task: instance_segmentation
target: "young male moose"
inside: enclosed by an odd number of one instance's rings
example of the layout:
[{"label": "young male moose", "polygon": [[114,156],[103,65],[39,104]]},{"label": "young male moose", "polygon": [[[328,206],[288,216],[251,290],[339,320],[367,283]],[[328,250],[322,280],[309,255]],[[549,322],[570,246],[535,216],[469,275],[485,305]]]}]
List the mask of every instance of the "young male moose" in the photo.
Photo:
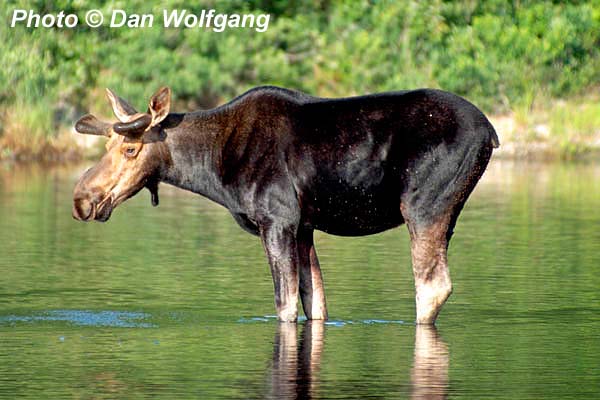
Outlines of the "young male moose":
[{"label": "young male moose", "polygon": [[84,173],[74,190],[73,217],[82,221],[107,221],[115,207],[146,187],[151,191],[152,205],[158,205],[158,183],[164,182],[202,195],[226,207],[243,229],[261,237],[273,278],[277,314],[280,321],[296,321],[299,293],[307,319],[327,319],[327,311],[321,272],[313,242],[314,229],[337,235],[356,236],[378,233],[406,222],[410,234],[418,323],[432,324],[452,290],[447,261],[447,248],[458,216],[466,200],[484,171],[498,139],[491,124],[477,108],[462,98],[446,92],[427,89],[387,93],[340,99],[323,99],[276,87],[261,87],[251,90],[227,104],[211,110],[179,114],[170,112],[170,89],[162,88],[151,98],[147,113],[140,113],[108,89],[108,97],[119,123],[104,123],[90,115],[83,116],[74,126],[79,133],[109,136],[107,152],[98,164]]}]

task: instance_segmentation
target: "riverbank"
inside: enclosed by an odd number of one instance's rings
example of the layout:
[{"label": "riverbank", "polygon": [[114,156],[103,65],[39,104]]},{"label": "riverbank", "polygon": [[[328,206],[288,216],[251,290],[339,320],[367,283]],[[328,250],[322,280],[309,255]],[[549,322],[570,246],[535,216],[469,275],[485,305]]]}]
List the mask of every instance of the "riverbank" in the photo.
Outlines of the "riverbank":
[{"label": "riverbank", "polygon": [[[567,101],[557,100],[538,105],[517,108],[509,113],[488,116],[497,132],[501,145],[494,153],[495,157],[506,159],[545,160],[574,160],[600,157],[600,99],[596,95]],[[0,161],[9,162],[34,162],[67,163],[95,157],[102,153],[102,138],[76,134],[72,127],[60,127],[56,135],[44,135],[39,132],[24,134],[27,130],[14,123],[3,120],[4,132],[0,138]]]},{"label": "riverbank", "polygon": [[517,108],[512,112],[502,115],[494,115],[489,117],[499,136],[501,145],[493,154],[497,157],[511,159],[534,159],[538,160],[553,159],[573,160],[600,156],[600,99],[598,95],[570,99],[569,101],[559,100],[548,101],[535,106]]},{"label": "riverbank", "polygon": [[72,133],[68,132],[62,132],[55,137],[49,138],[16,138],[13,136],[0,138],[0,161],[9,163],[13,162],[24,163],[68,163],[80,161],[88,156],[90,150],[77,144],[71,137]]}]

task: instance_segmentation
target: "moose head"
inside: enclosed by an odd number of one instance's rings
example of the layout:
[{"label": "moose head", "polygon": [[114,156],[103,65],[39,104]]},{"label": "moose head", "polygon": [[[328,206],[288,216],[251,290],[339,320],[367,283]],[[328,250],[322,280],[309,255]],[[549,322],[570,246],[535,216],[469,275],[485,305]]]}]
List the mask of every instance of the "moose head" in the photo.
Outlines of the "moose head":
[{"label": "moose head", "polygon": [[158,180],[157,175],[161,164],[168,155],[160,125],[169,113],[171,92],[169,88],[163,87],[151,97],[147,113],[138,113],[131,105],[108,89],[107,96],[111,104],[113,111],[119,122],[109,123],[101,121],[91,114],[86,115],[77,121],[75,128],[78,133],[105,136],[109,138],[106,147],[107,151],[98,164],[87,170],[79,180],[74,190],[73,199],[73,218],[82,221],[107,221],[115,207],[136,194],[145,187],[150,190],[153,206],[158,205]]}]

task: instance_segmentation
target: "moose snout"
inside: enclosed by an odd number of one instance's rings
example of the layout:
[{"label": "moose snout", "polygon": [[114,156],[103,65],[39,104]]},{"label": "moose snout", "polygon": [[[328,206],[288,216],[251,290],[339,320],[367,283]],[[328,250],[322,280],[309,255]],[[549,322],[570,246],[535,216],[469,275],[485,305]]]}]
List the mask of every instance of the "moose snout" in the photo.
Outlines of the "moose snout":
[{"label": "moose snout", "polygon": [[73,192],[73,201],[72,214],[73,218],[79,221],[90,221],[95,220],[100,222],[104,222],[108,220],[114,207],[113,198],[111,192],[107,189],[105,180],[99,183],[98,174],[94,169],[90,169],[85,172],[76,185]]},{"label": "moose snout", "polygon": [[80,221],[89,221],[92,217],[94,206],[92,202],[87,199],[83,198],[75,198],[73,202],[73,206],[72,213],[73,218]]}]

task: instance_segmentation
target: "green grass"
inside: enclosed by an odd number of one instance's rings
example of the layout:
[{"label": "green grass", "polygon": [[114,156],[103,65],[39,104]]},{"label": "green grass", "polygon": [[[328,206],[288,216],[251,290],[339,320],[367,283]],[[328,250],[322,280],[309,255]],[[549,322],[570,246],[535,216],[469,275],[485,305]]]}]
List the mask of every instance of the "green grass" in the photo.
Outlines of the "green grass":
[{"label": "green grass", "polygon": [[552,132],[556,132],[569,138],[593,138],[600,135],[600,102],[597,98],[589,101],[578,100],[567,102],[559,102],[549,111],[549,125]]}]

